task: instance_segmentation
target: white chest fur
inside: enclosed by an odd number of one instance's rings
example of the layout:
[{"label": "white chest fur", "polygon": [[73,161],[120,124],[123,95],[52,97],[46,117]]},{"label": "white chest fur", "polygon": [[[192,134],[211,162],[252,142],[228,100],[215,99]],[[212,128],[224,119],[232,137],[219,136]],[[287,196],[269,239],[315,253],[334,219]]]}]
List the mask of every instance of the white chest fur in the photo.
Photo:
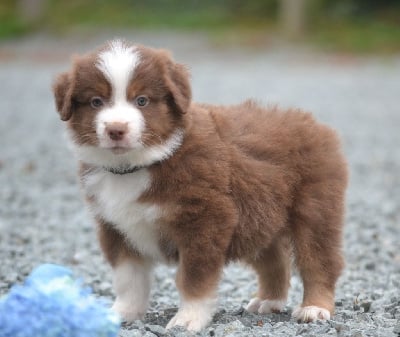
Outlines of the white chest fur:
[{"label": "white chest fur", "polygon": [[159,247],[159,229],[157,222],[161,215],[161,211],[157,206],[138,202],[138,198],[150,186],[150,176],[147,170],[143,169],[131,174],[117,175],[101,170],[91,173],[86,177],[84,184],[86,190],[89,196],[93,197],[94,201],[92,208],[95,214],[114,225],[120,231],[125,234],[127,238],[134,248],[144,256],[159,261],[162,257]]}]

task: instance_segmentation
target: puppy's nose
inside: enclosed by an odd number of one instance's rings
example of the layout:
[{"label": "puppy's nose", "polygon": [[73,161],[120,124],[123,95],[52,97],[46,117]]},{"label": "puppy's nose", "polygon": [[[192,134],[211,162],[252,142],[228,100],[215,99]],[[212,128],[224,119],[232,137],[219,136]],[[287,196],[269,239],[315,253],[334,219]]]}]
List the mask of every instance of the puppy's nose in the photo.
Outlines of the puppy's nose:
[{"label": "puppy's nose", "polygon": [[119,141],[123,139],[125,135],[128,131],[128,125],[127,123],[117,122],[113,122],[111,123],[106,123],[105,126],[105,131],[110,139],[115,141]]}]

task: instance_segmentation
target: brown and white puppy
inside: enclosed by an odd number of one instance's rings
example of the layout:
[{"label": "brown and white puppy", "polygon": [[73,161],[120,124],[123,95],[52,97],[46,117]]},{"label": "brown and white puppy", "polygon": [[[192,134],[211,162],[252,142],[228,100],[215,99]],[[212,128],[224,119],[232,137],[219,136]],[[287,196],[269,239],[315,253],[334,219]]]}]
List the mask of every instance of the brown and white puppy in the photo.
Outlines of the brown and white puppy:
[{"label": "brown and white puppy", "polygon": [[247,310],[264,314],[280,310],[285,306],[289,285],[292,252],[304,284],[304,301],[292,314],[300,321],[329,319],[334,310],[335,283],[343,267],[341,248],[345,190],[347,182],[347,169],[336,134],[331,129],[316,122],[310,114],[296,110],[280,111],[276,108],[266,109],[250,101],[236,106],[212,106],[192,103],[188,72],[185,67],[174,62],[166,52],[115,40],[92,53],[76,58],[70,72],[60,74],[54,85],[56,104],[62,120],[66,122],[81,166],[80,177],[89,204],[97,221],[100,244],[113,269],[116,298],[114,308],[127,320],[142,318],[146,311],[150,289],[152,268],[157,262],[178,263],[176,283],[181,297],[180,309],[166,327],[178,325],[197,331],[209,324],[216,309],[216,289],[224,265],[231,261],[241,260],[254,267],[259,279],[259,295],[250,301]]}]

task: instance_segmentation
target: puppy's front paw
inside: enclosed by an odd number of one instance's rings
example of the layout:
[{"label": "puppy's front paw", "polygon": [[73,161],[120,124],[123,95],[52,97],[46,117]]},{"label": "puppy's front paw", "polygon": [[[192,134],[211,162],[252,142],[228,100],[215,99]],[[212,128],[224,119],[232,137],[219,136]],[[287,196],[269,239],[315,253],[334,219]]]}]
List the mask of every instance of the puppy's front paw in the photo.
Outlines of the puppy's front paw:
[{"label": "puppy's front paw", "polygon": [[181,310],[171,319],[166,328],[169,329],[173,328],[175,326],[180,326],[184,327],[188,330],[194,332],[199,332],[209,324],[212,318],[212,315],[199,315],[193,312]]},{"label": "puppy's front paw", "polygon": [[330,312],[326,309],[316,306],[307,306],[305,307],[298,307],[293,311],[292,316],[298,321],[307,323],[312,322],[319,320],[329,320],[330,318]]},{"label": "puppy's front paw", "polygon": [[213,315],[215,311],[215,299],[208,299],[204,300],[192,301],[184,302],[175,316],[171,319],[166,328],[169,329],[173,328],[175,326],[183,326],[188,330],[193,332],[197,332],[201,330],[207,326],[211,322]]},{"label": "puppy's front paw", "polygon": [[122,319],[128,322],[132,322],[135,320],[142,320],[144,317],[146,310],[146,308],[138,308],[131,304],[132,303],[125,302],[118,300],[116,300],[112,306],[112,310],[113,310],[120,315]]},{"label": "puppy's front paw", "polygon": [[252,299],[251,299],[246,308],[247,311],[252,313],[265,314],[281,312],[284,307],[286,303],[286,300],[261,300],[261,299],[257,297]]}]

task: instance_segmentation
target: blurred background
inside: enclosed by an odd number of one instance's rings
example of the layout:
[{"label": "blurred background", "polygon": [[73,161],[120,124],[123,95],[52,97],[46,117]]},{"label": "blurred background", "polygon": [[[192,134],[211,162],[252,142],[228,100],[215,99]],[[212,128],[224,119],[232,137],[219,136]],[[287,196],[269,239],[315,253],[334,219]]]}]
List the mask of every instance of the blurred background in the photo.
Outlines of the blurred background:
[{"label": "blurred background", "polygon": [[124,0],[74,0],[68,1],[46,0],[2,0],[0,4],[0,38],[7,39],[36,32],[45,32],[61,35],[77,31],[84,32],[111,29],[172,30],[191,31],[200,30],[207,33],[216,44],[241,43],[253,47],[260,47],[281,39],[305,43],[330,51],[391,53],[400,51],[400,1],[396,0],[249,0],[150,0],[146,1]]}]

